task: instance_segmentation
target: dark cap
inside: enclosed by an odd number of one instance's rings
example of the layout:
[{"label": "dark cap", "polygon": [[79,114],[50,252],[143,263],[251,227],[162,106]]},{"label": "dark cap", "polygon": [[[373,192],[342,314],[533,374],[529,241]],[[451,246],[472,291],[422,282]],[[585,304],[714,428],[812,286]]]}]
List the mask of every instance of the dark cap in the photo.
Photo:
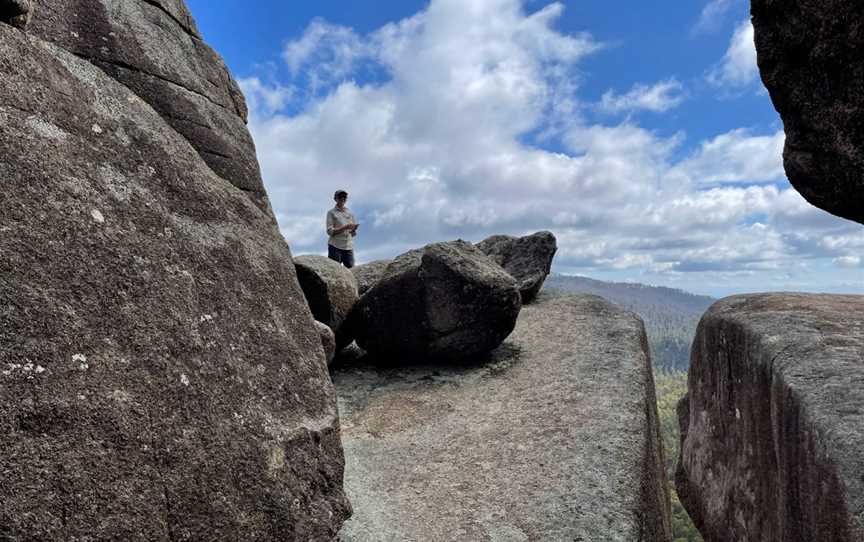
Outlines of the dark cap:
[{"label": "dark cap", "polygon": [[334,195],[334,199],[340,199],[340,197],[347,197],[348,193],[344,190],[337,190]]}]

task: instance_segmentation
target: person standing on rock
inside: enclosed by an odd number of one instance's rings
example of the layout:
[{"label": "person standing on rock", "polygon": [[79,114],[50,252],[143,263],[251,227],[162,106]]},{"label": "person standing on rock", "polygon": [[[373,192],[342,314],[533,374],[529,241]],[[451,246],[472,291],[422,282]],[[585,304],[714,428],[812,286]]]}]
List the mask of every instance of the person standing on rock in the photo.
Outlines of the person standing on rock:
[{"label": "person standing on rock", "polygon": [[337,262],[341,263],[346,267],[351,269],[354,265],[353,238],[357,233],[358,225],[354,216],[346,206],[348,194],[345,190],[337,190],[334,195],[336,206],[328,211],[326,217],[326,228],[328,236],[328,257]]}]

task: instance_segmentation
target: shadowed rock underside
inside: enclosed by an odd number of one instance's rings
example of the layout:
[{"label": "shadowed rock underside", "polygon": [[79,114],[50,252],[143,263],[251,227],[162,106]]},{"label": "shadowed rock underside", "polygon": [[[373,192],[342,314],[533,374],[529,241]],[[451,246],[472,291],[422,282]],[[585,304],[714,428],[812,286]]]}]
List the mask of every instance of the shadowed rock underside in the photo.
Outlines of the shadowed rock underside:
[{"label": "shadowed rock underside", "polygon": [[784,155],[785,171],[791,183],[811,204],[842,217],[864,223],[864,28],[864,3],[856,0],[752,0],[751,9],[759,67],[762,79],[784,124],[786,136]]}]

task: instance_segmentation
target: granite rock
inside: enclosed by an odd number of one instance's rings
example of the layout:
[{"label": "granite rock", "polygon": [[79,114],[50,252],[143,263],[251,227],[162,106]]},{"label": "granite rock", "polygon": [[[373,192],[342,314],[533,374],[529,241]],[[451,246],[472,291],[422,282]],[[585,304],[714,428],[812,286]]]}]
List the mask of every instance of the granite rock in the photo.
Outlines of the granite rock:
[{"label": "granite rock", "polygon": [[362,359],[336,368],[332,374],[338,394],[346,459],[345,485],[355,512],[339,534],[343,542],[393,542],[406,540],[663,542],[671,540],[669,506],[651,365],[643,325],[638,317],[594,296],[540,294],[537,302],[522,309],[514,332],[493,353],[455,363],[404,366],[383,370],[374,359]]},{"label": "granite rock", "polygon": [[784,155],[785,171],[790,182],[811,204],[842,217],[864,223],[864,32],[860,29],[864,16],[864,4],[855,0],[751,0],[751,10],[760,73],[774,105],[783,120],[786,136]]},{"label": "granite rock", "polygon": [[550,274],[552,261],[557,249],[556,239],[552,233],[547,231],[543,231],[521,237],[516,237],[505,235],[496,235],[486,238],[475,246],[495,261],[516,279],[518,283],[523,304],[531,302],[539,292],[546,278]]},{"label": "granite rock", "polygon": [[53,43],[91,62],[131,89],[154,108],[170,125],[187,139],[215,173],[243,191],[267,213],[272,214],[258,166],[254,144],[246,127],[247,110],[242,93],[220,57],[202,39],[183,0],[39,0],[27,32]]},{"label": "granite rock", "polygon": [[[332,538],[351,510],[342,489],[343,461],[336,401],[316,328],[298,283],[289,250],[270,215],[210,169],[195,150],[140,97],[90,63],[32,35],[0,23],[0,287],[0,540],[319,540]],[[52,3],[38,2],[37,11]]]},{"label": "granite rock", "polygon": [[489,351],[498,346],[513,329],[521,306],[518,288],[513,278],[470,243],[460,240],[432,244],[406,253],[394,259],[376,285],[362,296],[349,317],[349,325],[360,347],[380,358],[408,362],[428,358],[455,359]]},{"label": "granite rock", "polygon": [[707,542],[735,540],[745,542],[815,541],[850,542],[864,539],[864,385],[864,296],[843,296],[796,294],[756,294],[729,297],[714,304],[701,320],[693,346],[687,397],[680,403],[681,443],[676,480],[679,496]]},{"label": "granite rock", "polygon": [[357,282],[350,270],[339,263],[321,255],[301,255],[293,259],[300,284],[315,319],[327,325],[335,333],[337,351],[351,343],[354,339],[349,329],[344,323],[358,299]]},{"label": "granite rock", "polygon": [[376,284],[383,275],[387,267],[392,261],[388,259],[377,260],[353,267],[351,270],[357,280],[358,286],[358,293],[362,295]]},{"label": "granite rock", "polygon": [[328,364],[332,363],[336,353],[336,342],[335,335],[330,327],[323,323],[316,320],[315,323],[316,327],[320,334],[322,346],[324,350],[326,359]]},{"label": "granite rock", "polygon": [[21,29],[25,29],[30,20],[32,5],[30,0],[0,0],[0,22],[6,23]]}]

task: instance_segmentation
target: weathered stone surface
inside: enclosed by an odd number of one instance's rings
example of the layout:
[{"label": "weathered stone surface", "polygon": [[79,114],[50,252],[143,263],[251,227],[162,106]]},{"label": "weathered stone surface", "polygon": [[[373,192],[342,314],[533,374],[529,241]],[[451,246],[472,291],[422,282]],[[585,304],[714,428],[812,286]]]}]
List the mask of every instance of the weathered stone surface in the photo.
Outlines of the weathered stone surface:
[{"label": "weathered stone surface", "polygon": [[353,341],[353,337],[347,327],[343,325],[348,315],[358,300],[357,282],[351,271],[339,263],[321,255],[301,255],[293,259],[301,287],[315,319],[327,325],[335,334],[337,351]]},{"label": "weathered stone surface", "polygon": [[26,28],[29,21],[32,7],[31,0],[0,0],[0,22],[9,24],[22,29]]},{"label": "weathered stone surface", "polygon": [[487,357],[458,364],[417,366],[380,370],[372,359],[337,368],[332,375],[337,389],[346,457],[346,488],[356,513],[339,534],[343,542],[423,540],[508,541],[586,541],[657,542],[671,540],[668,505],[652,372],[642,323],[636,316],[591,295],[553,297],[545,293],[521,311],[516,328],[500,348]]},{"label": "weathered stone surface", "polygon": [[494,235],[480,242],[476,246],[495,261],[516,279],[519,284],[522,303],[529,303],[536,297],[551,269],[551,265],[557,248],[556,239],[552,233],[547,231],[543,231],[521,237],[516,237],[505,235]]},{"label": "weathered stone surface", "polygon": [[342,489],[343,462],[336,403],[316,329],[296,279],[290,253],[270,216],[207,167],[192,147],[139,97],[92,65],[34,36],[0,23],[0,423],[0,540],[318,540],[331,538],[350,511]]},{"label": "weathered stone surface", "polygon": [[362,295],[378,282],[383,275],[387,267],[393,260],[383,259],[377,260],[353,267],[351,270],[357,280],[358,286],[358,293]]},{"label": "weathered stone surface", "polygon": [[360,347],[382,359],[389,358],[405,362],[426,358],[456,358],[470,356],[491,350],[500,344],[513,329],[521,306],[518,289],[513,278],[470,243],[459,240],[432,244],[399,256],[390,264],[377,284],[360,298],[350,316],[349,325]]},{"label": "weathered stone surface", "polygon": [[737,295],[713,304],[700,323],[692,352],[688,395],[679,407],[682,441],[676,483],[682,501],[707,542],[736,540],[744,542],[815,541],[849,542],[864,540],[864,374],[864,297],[796,294]]},{"label": "weathered stone surface", "polygon": [[333,360],[336,353],[336,342],[335,335],[329,326],[317,320],[315,322],[316,328],[319,332],[328,366]]},{"label": "weathered stone surface", "polygon": [[54,43],[93,63],[130,88],[159,112],[170,125],[188,139],[215,173],[244,191],[266,212],[271,213],[256,158],[254,145],[245,124],[247,111],[244,98],[221,58],[201,39],[183,0],[40,0],[34,11],[28,32]]},{"label": "weathered stone surface", "polygon": [[854,0],[752,0],[751,9],[760,72],[776,109],[782,117],[786,134],[784,161],[787,176],[795,188],[812,204],[839,216],[864,223],[864,32],[860,29],[864,16],[864,3]]}]

